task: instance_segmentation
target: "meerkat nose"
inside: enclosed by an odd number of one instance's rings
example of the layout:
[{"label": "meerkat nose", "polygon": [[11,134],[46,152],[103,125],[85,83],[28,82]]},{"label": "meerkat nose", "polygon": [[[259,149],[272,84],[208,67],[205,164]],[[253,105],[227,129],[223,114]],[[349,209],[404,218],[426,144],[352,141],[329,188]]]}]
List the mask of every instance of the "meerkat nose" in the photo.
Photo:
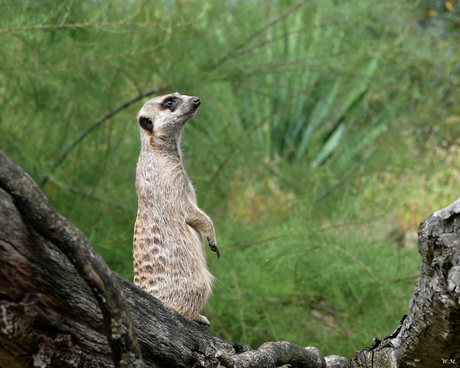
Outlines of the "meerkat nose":
[{"label": "meerkat nose", "polygon": [[199,98],[197,97],[193,99],[193,104],[197,106],[199,106],[201,103]]}]

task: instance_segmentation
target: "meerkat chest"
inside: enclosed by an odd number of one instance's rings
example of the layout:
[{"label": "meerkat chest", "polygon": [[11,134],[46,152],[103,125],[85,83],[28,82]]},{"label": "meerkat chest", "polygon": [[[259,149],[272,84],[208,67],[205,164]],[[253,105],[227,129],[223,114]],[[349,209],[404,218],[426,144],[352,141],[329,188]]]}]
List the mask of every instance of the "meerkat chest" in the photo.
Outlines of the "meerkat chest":
[{"label": "meerkat chest", "polygon": [[177,211],[181,208],[184,201],[190,201],[196,205],[196,195],[193,187],[180,160],[168,160],[160,159],[142,160],[141,156],[137,166],[136,179],[136,189],[139,200],[154,202],[161,207],[175,207]]}]

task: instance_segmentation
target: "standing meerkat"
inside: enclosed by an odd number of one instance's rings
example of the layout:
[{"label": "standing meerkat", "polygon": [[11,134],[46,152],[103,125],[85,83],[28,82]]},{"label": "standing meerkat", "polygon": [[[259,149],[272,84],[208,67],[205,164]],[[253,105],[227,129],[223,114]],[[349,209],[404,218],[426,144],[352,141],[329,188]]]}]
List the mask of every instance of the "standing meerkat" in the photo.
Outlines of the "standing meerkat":
[{"label": "standing meerkat", "polygon": [[216,242],[214,227],[210,218],[198,208],[194,189],[187,175],[182,162],[180,144],[183,129],[187,121],[195,115],[201,103],[199,97],[182,95],[175,93],[154,98],[145,103],[137,115],[137,120],[140,133],[141,148],[136,171],[136,189],[138,200],[137,218],[134,229],[133,249],[134,283],[173,308],[182,315],[201,324],[209,325],[209,321],[199,313],[211,294],[213,278],[207,268],[203,233],[207,238],[210,248],[220,257]]}]

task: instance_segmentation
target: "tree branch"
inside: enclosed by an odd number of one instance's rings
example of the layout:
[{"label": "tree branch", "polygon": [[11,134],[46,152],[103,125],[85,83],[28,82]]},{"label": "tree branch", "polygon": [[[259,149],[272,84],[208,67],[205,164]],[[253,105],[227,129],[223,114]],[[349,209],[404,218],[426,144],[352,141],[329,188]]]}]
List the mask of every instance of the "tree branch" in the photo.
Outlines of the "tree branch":
[{"label": "tree branch", "polygon": [[234,47],[234,51],[229,53],[217,61],[210,65],[211,68],[215,68],[223,63],[228,59],[233,56],[234,53],[260,34],[296,10],[306,3],[306,1],[302,1],[295,4],[289,8],[283,13],[264,25],[255,31],[245,39],[241,41]]},{"label": "tree branch", "polygon": [[[163,86],[163,87],[151,89],[141,93],[134,97],[124,102],[110,111],[100,117],[77,135],[77,136],[59,155],[55,160],[53,164],[50,169],[50,174],[57,168],[80,141],[81,141],[93,130],[120,111],[126,108],[132,104],[145,97],[156,94],[159,94],[169,86]],[[48,175],[42,180],[41,185],[45,184],[48,179]]]},{"label": "tree branch", "polygon": [[232,357],[225,353],[225,351],[218,351],[216,357],[223,366],[228,367],[254,367],[275,368],[287,365],[294,367],[311,367],[326,368],[326,364],[325,359],[319,350],[313,347],[308,347],[304,349],[290,342],[284,341],[279,342],[268,342],[261,345],[257,351],[248,351]]},{"label": "tree branch", "polygon": [[113,354],[116,367],[143,367],[140,350],[133,328],[131,319],[123,292],[111,272],[107,265],[80,230],[66,220],[63,216],[56,212],[35,182],[2,151],[0,151],[0,187],[7,191],[14,198],[16,205],[38,233],[48,240],[56,244],[72,263],[76,269],[89,286],[97,300],[103,314],[108,338]]}]

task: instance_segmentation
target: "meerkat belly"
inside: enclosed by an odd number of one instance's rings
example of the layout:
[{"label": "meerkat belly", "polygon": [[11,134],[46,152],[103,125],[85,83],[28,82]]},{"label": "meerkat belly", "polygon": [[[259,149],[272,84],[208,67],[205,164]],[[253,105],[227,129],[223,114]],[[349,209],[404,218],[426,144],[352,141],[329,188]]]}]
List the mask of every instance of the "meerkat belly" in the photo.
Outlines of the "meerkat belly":
[{"label": "meerkat belly", "polygon": [[[200,310],[206,302],[211,292],[212,276],[207,269],[204,246],[202,236],[194,229],[187,225],[184,221],[179,222],[145,214],[139,214],[135,227],[135,246],[133,250],[134,266],[134,278],[135,284],[164,302],[186,317],[194,320],[198,315]],[[144,217],[149,219],[149,226],[145,226]]]}]

